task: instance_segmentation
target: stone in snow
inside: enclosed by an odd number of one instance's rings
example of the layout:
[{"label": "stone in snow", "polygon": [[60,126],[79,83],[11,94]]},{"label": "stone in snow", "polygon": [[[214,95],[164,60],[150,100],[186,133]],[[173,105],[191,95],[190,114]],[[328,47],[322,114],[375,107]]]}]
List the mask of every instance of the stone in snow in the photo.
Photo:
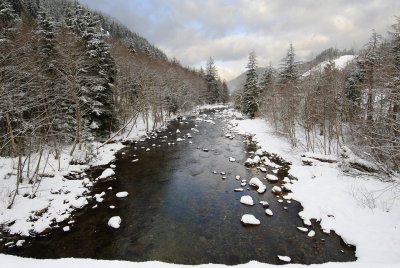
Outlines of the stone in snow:
[{"label": "stone in snow", "polygon": [[269,207],[269,203],[266,201],[260,201],[259,203],[265,208]]},{"label": "stone in snow", "polygon": [[177,128],[176,133],[180,133],[182,132],[178,129]]},{"label": "stone in snow", "polygon": [[234,178],[236,178],[236,180],[240,180],[241,176],[240,178],[240,175],[238,175]]},{"label": "stone in snow", "polygon": [[298,227],[296,228],[302,232],[308,232],[308,228],[302,227]]},{"label": "stone in snow", "polygon": [[259,156],[262,156],[263,155],[263,151],[261,149],[257,149],[259,150],[256,150],[255,154]]},{"label": "stone in snow", "polygon": [[116,197],[121,198],[127,197],[128,196],[128,192],[124,191],[122,192],[120,192],[116,193]]},{"label": "stone in snow", "polygon": [[249,185],[253,186],[258,187],[258,188],[257,192],[261,194],[265,192],[266,190],[266,186],[257,178],[255,177],[250,180]]},{"label": "stone in snow", "polygon": [[235,158],[231,157],[229,159],[230,162],[235,162],[237,160]]},{"label": "stone in snow", "polygon": [[203,148],[204,153],[205,152],[208,152],[210,150],[206,148]]},{"label": "stone in snow", "polygon": [[226,176],[222,176],[223,181],[224,180],[228,178]]},{"label": "stone in snow", "polygon": [[214,171],[211,173],[216,174],[217,174],[217,171]]},{"label": "stone in snow", "polygon": [[177,138],[177,142],[180,142],[185,140],[181,138]]},{"label": "stone in snow", "polygon": [[189,144],[192,144],[194,142],[190,141],[189,140]]},{"label": "stone in snow", "polygon": [[278,199],[279,204],[280,203],[283,203],[283,200],[282,199]]},{"label": "stone in snow", "polygon": [[260,167],[260,171],[266,173],[267,171],[268,170],[264,167]]},{"label": "stone in snow", "polygon": [[115,173],[113,169],[109,168],[107,168],[107,170],[106,168],[98,178],[99,179],[104,179],[112,176],[116,174]]},{"label": "stone in snow", "polygon": [[307,236],[310,237],[314,237],[315,235],[315,231],[311,230],[308,234]]},{"label": "stone in snow", "polygon": [[252,160],[254,164],[259,164],[261,160],[259,156],[257,155],[255,156],[254,156],[253,160]]},{"label": "stone in snow", "polygon": [[244,187],[248,184],[246,182],[242,182],[241,185],[243,187]]},{"label": "stone in snow", "polygon": [[251,196],[247,195],[243,196],[242,196],[240,200],[240,203],[251,206],[254,205],[254,202]]},{"label": "stone in snow", "polygon": [[108,222],[108,226],[110,226],[112,228],[116,229],[120,228],[121,220],[122,219],[118,216],[113,216],[115,217],[111,217]]},{"label": "stone in snow", "polygon": [[278,259],[284,262],[291,262],[291,258],[287,256],[283,256],[277,255]]},{"label": "stone in snow", "polygon": [[277,193],[278,194],[282,192],[282,189],[278,186],[273,186],[272,191],[273,193]]},{"label": "stone in snow", "polygon": [[224,172],[220,172],[221,175],[226,175],[226,173]]},{"label": "stone in snow", "polygon": [[146,150],[147,152],[150,151],[150,148],[147,148]]},{"label": "stone in snow", "polygon": [[270,182],[277,182],[279,180],[277,176],[271,174],[267,174],[266,177]]},{"label": "stone in snow", "polygon": [[139,159],[135,159],[130,162],[135,163],[139,161]]},{"label": "stone in snow", "polygon": [[273,214],[272,210],[268,209],[266,209],[265,212],[268,216],[273,216]]},{"label": "stone in snow", "polygon": [[110,164],[110,168],[115,169],[116,167],[116,165],[114,164]]},{"label": "stone in snow", "polygon": [[26,241],[24,240],[18,240],[15,245],[18,247],[22,247],[23,245]]},{"label": "stone in snow", "polygon": [[193,136],[189,133],[186,134],[186,135],[188,139],[191,139],[192,137]]},{"label": "stone in snow", "polygon": [[237,188],[233,190],[236,192],[243,192],[243,188]]},{"label": "stone in snow", "polygon": [[260,224],[260,220],[257,219],[254,215],[248,214],[244,214],[241,219],[241,222],[245,225],[258,225]]},{"label": "stone in snow", "polygon": [[64,228],[63,226],[63,231],[66,232],[70,231],[70,227],[69,226],[65,226]]}]

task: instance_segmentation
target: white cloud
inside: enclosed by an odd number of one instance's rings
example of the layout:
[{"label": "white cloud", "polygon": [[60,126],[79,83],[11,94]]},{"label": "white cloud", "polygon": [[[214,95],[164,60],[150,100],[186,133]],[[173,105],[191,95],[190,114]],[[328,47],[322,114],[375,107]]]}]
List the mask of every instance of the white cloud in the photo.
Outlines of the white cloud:
[{"label": "white cloud", "polygon": [[184,65],[195,66],[200,66],[211,56],[215,59],[221,74],[225,79],[230,79],[244,71],[248,55],[252,49],[256,52],[260,66],[267,65],[270,61],[275,66],[279,65],[280,60],[285,54],[291,41],[301,61],[309,59],[311,54],[316,54],[329,47],[346,48],[361,48],[368,40],[372,27],[383,35],[394,21],[395,12],[400,11],[400,0],[352,0],[319,1],[309,0],[222,0],[218,1],[212,0],[134,0],[130,1],[118,0],[111,1],[99,0],[80,0],[90,6],[110,14],[131,28],[165,51],[168,56],[178,58]]}]

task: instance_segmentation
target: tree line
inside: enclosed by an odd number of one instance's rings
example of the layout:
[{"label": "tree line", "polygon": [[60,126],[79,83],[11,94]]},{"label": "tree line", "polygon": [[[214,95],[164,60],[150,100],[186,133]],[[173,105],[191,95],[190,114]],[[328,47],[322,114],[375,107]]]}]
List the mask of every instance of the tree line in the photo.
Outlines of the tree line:
[{"label": "tree line", "polygon": [[[374,161],[380,169],[388,174],[399,171],[400,158],[400,20],[397,16],[395,24],[391,26],[388,35],[384,38],[373,30],[370,38],[352,62],[342,69],[335,66],[334,58],[338,56],[338,49],[329,49],[317,56],[318,61],[327,60],[321,69],[314,69],[306,75],[302,75],[299,71],[300,62],[297,61],[294,46],[290,45],[279,69],[275,69],[271,66],[267,67],[262,77],[258,79],[255,69],[257,65],[255,52],[250,53],[246,76],[246,82],[242,89],[237,92],[234,97],[237,108],[251,117],[262,116],[273,122],[276,130],[285,134],[293,146],[303,146],[306,151],[315,151],[321,149],[324,154],[340,153],[342,146],[349,146],[362,158]],[[305,144],[298,144],[300,135],[305,140]],[[353,50],[347,52],[353,55]]]}]

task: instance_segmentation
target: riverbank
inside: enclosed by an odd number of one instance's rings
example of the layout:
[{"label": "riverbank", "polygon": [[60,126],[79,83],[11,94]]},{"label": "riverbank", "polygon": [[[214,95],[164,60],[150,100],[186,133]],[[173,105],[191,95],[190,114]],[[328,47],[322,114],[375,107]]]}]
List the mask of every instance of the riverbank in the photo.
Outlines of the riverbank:
[{"label": "riverbank", "polygon": [[[125,146],[123,143],[146,138],[148,125],[152,125],[151,121],[147,123],[140,117],[134,123],[127,125],[125,130],[115,136],[111,142],[104,145],[98,142],[92,142],[76,149],[71,157],[71,146],[64,147],[57,160],[51,152],[44,150],[41,157],[39,153],[31,155],[29,167],[32,170],[37,167],[40,174],[36,183],[29,183],[29,179],[24,173],[23,178],[12,206],[8,209],[15,191],[18,158],[0,157],[0,226],[4,233],[0,235],[0,245],[4,244],[6,248],[24,246],[24,237],[33,236],[47,236],[53,228],[64,228],[68,230],[70,225],[73,225],[74,221],[72,216],[75,211],[83,209],[88,203],[89,198],[93,198],[90,194],[91,190],[97,179],[90,176],[87,172],[97,167],[110,168],[101,179],[113,178],[112,163],[115,159],[115,154]],[[93,155],[86,161],[88,154]]]},{"label": "riverbank", "polygon": [[[399,178],[393,177],[383,181],[372,175],[360,172],[349,170],[345,173],[343,168],[345,159],[335,156],[320,156],[307,153],[298,148],[292,148],[285,138],[275,132],[273,126],[264,120],[260,119],[252,120],[237,120],[233,122],[240,133],[251,133],[258,144],[261,148],[271,153],[276,153],[292,163],[290,174],[298,179],[292,184],[285,184],[293,193],[293,199],[299,201],[305,209],[299,213],[305,224],[314,219],[320,222],[322,228],[327,231],[332,230],[342,237],[346,243],[356,246],[356,255],[358,259],[354,264],[346,263],[338,264],[338,267],[393,267],[400,263],[400,183]],[[319,161],[314,158],[325,158],[331,161]],[[305,165],[303,161],[312,161],[311,165]],[[331,265],[324,264],[323,268]]]}]

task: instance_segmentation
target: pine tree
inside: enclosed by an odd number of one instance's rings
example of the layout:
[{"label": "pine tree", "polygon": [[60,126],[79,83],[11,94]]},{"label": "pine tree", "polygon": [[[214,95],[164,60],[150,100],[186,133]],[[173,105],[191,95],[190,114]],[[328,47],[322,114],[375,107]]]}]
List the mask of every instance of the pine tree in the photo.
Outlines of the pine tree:
[{"label": "pine tree", "polygon": [[208,93],[208,94],[207,98],[209,103],[216,103],[220,101],[220,90],[218,80],[217,68],[216,67],[214,61],[212,57],[210,57],[207,63],[205,79],[207,83]]},{"label": "pine tree", "polygon": [[290,43],[289,48],[287,52],[286,57],[282,59],[281,68],[280,67],[279,78],[279,82],[281,85],[285,85],[289,83],[294,83],[299,77],[298,71],[298,67],[299,63],[296,61],[295,57],[296,57],[294,48],[292,44],[293,43]]},{"label": "pine tree", "polygon": [[271,64],[270,66],[266,67],[260,82],[260,91],[261,93],[265,93],[269,90],[274,86],[275,75],[274,74],[274,70]]},{"label": "pine tree", "polygon": [[249,56],[249,60],[247,65],[246,80],[243,91],[242,102],[241,106],[242,112],[250,116],[250,117],[254,117],[258,109],[258,101],[260,93],[259,89],[258,80],[258,76],[256,72],[257,65],[256,60],[256,56],[254,52],[251,52]]}]

